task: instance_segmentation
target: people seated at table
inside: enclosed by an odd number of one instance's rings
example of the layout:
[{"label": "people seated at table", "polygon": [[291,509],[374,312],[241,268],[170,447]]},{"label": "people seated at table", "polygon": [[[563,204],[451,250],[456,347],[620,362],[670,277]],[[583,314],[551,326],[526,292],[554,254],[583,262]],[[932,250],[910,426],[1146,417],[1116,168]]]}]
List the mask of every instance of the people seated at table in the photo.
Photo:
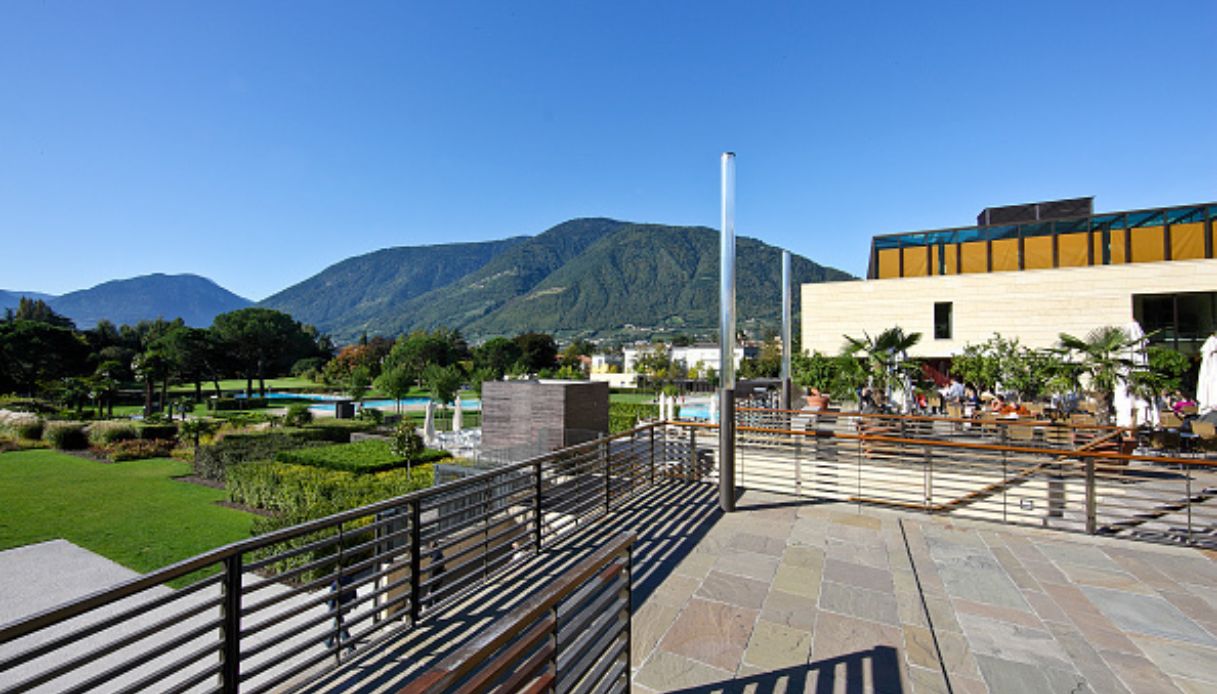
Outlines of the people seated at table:
[{"label": "people seated at table", "polygon": [[1181,418],[1185,416],[1185,410],[1196,407],[1198,403],[1188,398],[1180,391],[1176,390],[1167,397],[1167,403],[1175,414]]}]

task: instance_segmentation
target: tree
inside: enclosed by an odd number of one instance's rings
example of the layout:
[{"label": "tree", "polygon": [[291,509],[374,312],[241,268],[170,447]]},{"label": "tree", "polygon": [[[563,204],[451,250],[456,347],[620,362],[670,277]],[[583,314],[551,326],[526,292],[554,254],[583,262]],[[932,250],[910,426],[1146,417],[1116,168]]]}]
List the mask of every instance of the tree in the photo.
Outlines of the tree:
[{"label": "tree", "polygon": [[400,413],[400,403],[402,398],[406,397],[414,383],[414,381],[405,367],[400,365],[395,365],[389,368],[384,369],[374,382],[377,390],[392,398],[396,401],[396,411]]},{"label": "tree", "polygon": [[858,360],[849,356],[828,356],[817,351],[810,354],[795,353],[792,357],[792,378],[797,385],[806,389],[814,388],[834,399],[842,400],[851,399],[856,395],[856,389],[865,382],[865,373],[861,368]]},{"label": "tree", "polygon": [[453,402],[458,393],[463,379],[459,368],[454,365],[442,366],[434,363],[425,368],[423,379],[433,398],[445,406]]},{"label": "tree", "polygon": [[919,362],[907,358],[907,352],[921,340],[921,333],[915,332],[907,334],[898,326],[883,331],[873,338],[864,332],[862,339],[845,336],[846,344],[843,349],[843,354],[859,359],[867,378],[873,386],[882,390],[886,399],[890,398],[891,391],[895,388],[902,388],[904,379],[916,377],[920,372]]},{"label": "tree", "polygon": [[[144,414],[145,418],[153,412],[153,396],[156,382],[165,380],[169,371],[169,365],[161,351],[150,347],[147,351],[137,354],[132,363],[132,368],[137,380],[143,382],[145,395]],[[165,395],[163,392],[161,401],[162,407],[165,403]]]},{"label": "tree", "polygon": [[370,370],[365,366],[357,366],[351,373],[348,381],[347,388],[348,393],[354,401],[361,401],[364,396],[368,391],[372,381]]},{"label": "tree", "polygon": [[503,337],[493,337],[472,351],[475,368],[485,370],[493,374],[493,378],[488,380],[496,380],[501,378],[507,373],[520,361],[522,353],[520,347],[516,341]]},{"label": "tree", "polygon": [[515,339],[521,353],[520,360],[524,367],[531,373],[537,373],[543,370],[553,368],[558,354],[557,346],[552,336],[547,334],[530,332],[519,335]]},{"label": "tree", "polygon": [[202,402],[202,382],[210,376],[214,381],[217,375],[215,367],[216,363],[213,337],[209,330],[181,326],[173,329],[157,340],[156,344],[169,363],[170,370],[180,381],[193,383],[195,387],[194,402]]},{"label": "tree", "polygon": [[302,326],[289,315],[272,309],[252,307],[217,315],[211,328],[232,357],[240,373],[246,380],[246,397],[252,397],[252,379],[258,378],[260,395],[265,396],[265,378],[288,368],[297,357],[296,353],[305,343],[312,344],[312,337],[305,332]]},{"label": "tree", "polygon": [[20,392],[31,396],[36,394],[41,384],[54,382],[64,377],[88,374],[88,345],[82,337],[70,329],[39,321],[20,319],[0,323],[0,392]]},{"label": "tree", "polygon": [[16,310],[9,320],[20,321],[24,320],[42,323],[56,327],[74,330],[76,326],[72,320],[53,311],[50,306],[40,299],[31,299],[27,297],[21,297]]},{"label": "tree", "polygon": [[104,402],[109,416],[113,416],[113,403],[120,381],[120,375],[125,372],[125,367],[116,360],[107,360],[101,362],[97,367],[92,377],[91,385],[94,399],[97,405],[99,416]]},{"label": "tree", "polygon": [[1083,339],[1062,332],[1059,337],[1059,352],[1074,364],[1075,382],[1080,387],[1082,378],[1086,379],[1085,385],[1098,399],[1101,411],[1097,413],[1100,419],[1110,421],[1114,412],[1114,393],[1117,381],[1122,378],[1136,379],[1134,372],[1140,371],[1130,356],[1133,351],[1142,347],[1145,338],[1133,338],[1121,327],[1107,326],[1094,329]]}]

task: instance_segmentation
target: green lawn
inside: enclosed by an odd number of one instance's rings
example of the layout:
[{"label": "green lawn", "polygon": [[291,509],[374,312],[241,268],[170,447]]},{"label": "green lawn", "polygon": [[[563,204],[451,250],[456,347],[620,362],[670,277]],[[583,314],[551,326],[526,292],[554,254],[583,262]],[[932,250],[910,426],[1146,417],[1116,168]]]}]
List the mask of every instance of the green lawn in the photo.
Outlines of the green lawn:
[{"label": "green lawn", "polygon": [[655,395],[649,393],[645,394],[629,393],[611,393],[609,402],[614,403],[641,404],[652,404],[656,402]]},{"label": "green lawn", "polygon": [[189,464],[176,460],[157,459],[105,464],[49,450],[0,453],[0,496],[4,505],[0,517],[0,550],[61,537],[132,569],[145,573],[250,535],[253,515],[216,505],[215,501],[227,499],[224,491],[173,480],[173,476],[190,474]]}]

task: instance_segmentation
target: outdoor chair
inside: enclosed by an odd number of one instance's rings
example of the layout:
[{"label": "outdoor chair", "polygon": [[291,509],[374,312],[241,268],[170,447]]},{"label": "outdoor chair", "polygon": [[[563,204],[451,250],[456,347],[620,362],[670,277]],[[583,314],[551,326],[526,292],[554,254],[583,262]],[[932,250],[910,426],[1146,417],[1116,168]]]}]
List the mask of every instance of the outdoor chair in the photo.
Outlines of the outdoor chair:
[{"label": "outdoor chair", "polygon": [[1177,429],[1182,426],[1182,420],[1172,412],[1167,412],[1162,414],[1160,423],[1163,428],[1170,429]]}]

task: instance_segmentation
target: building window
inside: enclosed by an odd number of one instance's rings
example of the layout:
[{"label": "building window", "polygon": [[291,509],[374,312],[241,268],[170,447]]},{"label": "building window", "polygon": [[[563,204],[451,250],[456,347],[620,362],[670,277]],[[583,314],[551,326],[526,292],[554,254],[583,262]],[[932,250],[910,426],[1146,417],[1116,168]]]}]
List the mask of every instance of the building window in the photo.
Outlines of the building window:
[{"label": "building window", "polygon": [[952,339],[953,302],[936,302],[934,305],[934,339]]}]

